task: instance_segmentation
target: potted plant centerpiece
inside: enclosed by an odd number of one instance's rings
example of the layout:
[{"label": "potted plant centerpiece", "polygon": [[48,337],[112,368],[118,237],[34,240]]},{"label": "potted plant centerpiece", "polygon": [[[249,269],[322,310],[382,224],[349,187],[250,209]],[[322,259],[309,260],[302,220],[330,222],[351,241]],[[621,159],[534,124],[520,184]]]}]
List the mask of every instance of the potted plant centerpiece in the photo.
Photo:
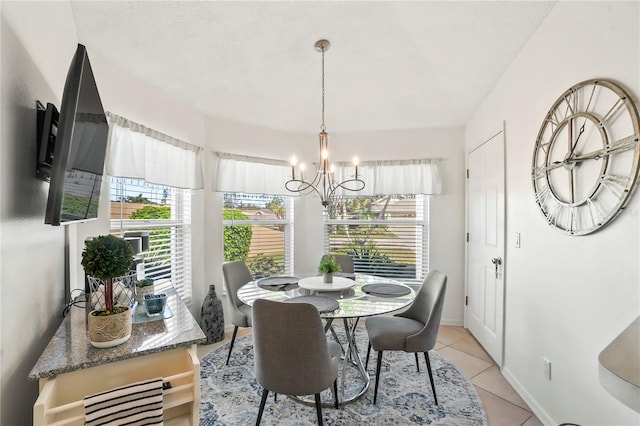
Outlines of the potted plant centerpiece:
[{"label": "potted plant centerpiece", "polygon": [[132,267],[134,263],[134,252],[128,241],[112,235],[103,235],[86,242],[85,249],[82,254],[82,265],[87,275],[103,280],[104,284],[104,308],[95,309],[90,312],[88,318],[89,338],[92,346],[103,348],[116,346],[126,341],[130,338],[132,326],[132,314],[130,306],[114,305],[113,278],[125,275]]},{"label": "potted plant centerpiece", "polygon": [[341,271],[341,265],[336,261],[335,257],[331,255],[327,255],[322,258],[319,264],[318,268],[319,272],[323,273],[323,278],[324,276],[323,283],[333,283],[333,273]]}]

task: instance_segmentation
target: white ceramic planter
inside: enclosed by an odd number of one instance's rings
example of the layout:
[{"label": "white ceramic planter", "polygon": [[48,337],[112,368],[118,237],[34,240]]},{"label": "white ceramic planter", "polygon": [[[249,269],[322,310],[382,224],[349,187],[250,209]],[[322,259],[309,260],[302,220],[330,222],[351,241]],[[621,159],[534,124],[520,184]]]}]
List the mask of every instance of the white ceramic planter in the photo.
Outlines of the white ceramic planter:
[{"label": "white ceramic planter", "polygon": [[92,346],[99,348],[105,348],[117,346],[125,342],[130,338],[132,329],[132,313],[131,308],[127,306],[125,311],[120,313],[106,316],[95,316],[94,314],[98,310],[90,311],[88,318],[88,325],[89,339]]}]

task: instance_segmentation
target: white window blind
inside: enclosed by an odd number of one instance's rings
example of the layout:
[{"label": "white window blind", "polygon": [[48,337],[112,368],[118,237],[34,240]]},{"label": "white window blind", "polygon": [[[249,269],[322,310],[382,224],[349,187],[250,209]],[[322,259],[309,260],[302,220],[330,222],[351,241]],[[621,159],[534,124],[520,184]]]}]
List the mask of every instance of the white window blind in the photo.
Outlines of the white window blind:
[{"label": "white window blind", "polygon": [[223,213],[224,243],[224,261],[231,261],[242,260],[246,262],[252,274],[256,278],[277,274],[293,274],[293,201],[291,197],[276,195],[263,195],[240,193],[223,193],[224,204]]},{"label": "white window blind", "polygon": [[149,248],[141,254],[144,259],[146,278],[151,278],[157,281],[169,280],[186,304],[190,305],[192,297],[191,281],[191,191],[166,186],[150,184],[138,179],[118,178],[110,177],[111,219],[111,234],[126,237],[139,232],[149,232]]},{"label": "white window blind", "polygon": [[429,249],[428,242],[429,198],[421,195],[391,196],[350,196],[336,197],[327,209],[325,217],[325,253],[349,254],[353,259],[356,272],[376,275],[400,280],[409,283],[421,283],[428,270]]}]

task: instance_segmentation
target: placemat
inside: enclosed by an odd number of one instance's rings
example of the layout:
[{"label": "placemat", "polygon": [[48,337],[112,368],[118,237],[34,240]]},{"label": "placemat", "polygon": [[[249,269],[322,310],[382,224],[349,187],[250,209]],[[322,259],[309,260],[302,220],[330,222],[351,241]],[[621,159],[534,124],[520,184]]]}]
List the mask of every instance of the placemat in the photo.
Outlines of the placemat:
[{"label": "placemat", "polygon": [[403,286],[395,284],[387,283],[374,283],[372,284],[367,284],[362,286],[362,291],[368,294],[376,295],[397,296],[407,295],[411,292],[410,288]]},{"label": "placemat", "polygon": [[280,290],[290,289],[298,284],[299,278],[292,276],[270,276],[258,280],[257,285],[263,289],[279,291]]},{"label": "placemat", "polygon": [[304,296],[299,296],[291,298],[284,300],[284,302],[293,303],[308,303],[312,304],[317,308],[320,313],[325,313],[334,311],[339,308],[339,304],[337,300],[327,297],[323,296],[309,295]]}]

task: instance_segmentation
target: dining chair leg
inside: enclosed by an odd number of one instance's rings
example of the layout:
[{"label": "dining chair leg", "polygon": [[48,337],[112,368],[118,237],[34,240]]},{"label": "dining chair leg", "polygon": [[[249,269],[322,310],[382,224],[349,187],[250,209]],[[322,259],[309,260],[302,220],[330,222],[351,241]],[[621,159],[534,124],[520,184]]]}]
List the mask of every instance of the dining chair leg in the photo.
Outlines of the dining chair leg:
[{"label": "dining chair leg", "polygon": [[230,364],[229,363],[230,358],[232,350],[236,336],[238,330],[238,326],[235,326],[230,344],[229,350],[226,362],[226,365]]},{"label": "dining chair leg", "polygon": [[374,392],[374,406],[376,403],[377,399],[378,387],[380,375],[382,361],[383,351],[378,351],[377,359],[376,378]]},{"label": "dining chair leg", "polygon": [[369,369],[368,368],[368,366],[369,358],[371,349],[371,345],[369,342],[368,346],[366,360],[365,366],[365,370]]},{"label": "dining chair leg", "polygon": [[418,373],[420,372],[419,367],[419,362],[418,353],[416,352],[415,354],[414,352],[415,358],[417,371]]},{"label": "dining chair leg", "polygon": [[426,361],[428,372],[430,380],[434,398],[436,406],[438,404],[435,387],[433,379],[432,371],[429,358],[428,352],[424,352],[424,356]]},{"label": "dining chair leg", "polygon": [[264,388],[263,389],[262,396],[257,419],[256,422],[256,426],[258,426],[260,423],[263,412],[268,395],[268,390]]},{"label": "dining chair leg", "polygon": [[317,393],[315,395],[315,401],[317,416],[318,420],[318,424],[321,426],[323,425],[322,416],[321,404],[320,395],[321,394]]},{"label": "dining chair leg", "polygon": [[275,393],[274,394],[274,402],[277,402],[277,395],[279,394]]},{"label": "dining chair leg", "polygon": [[339,407],[338,394],[337,381],[337,377],[333,384],[333,389],[335,404],[335,408],[338,409]]}]

